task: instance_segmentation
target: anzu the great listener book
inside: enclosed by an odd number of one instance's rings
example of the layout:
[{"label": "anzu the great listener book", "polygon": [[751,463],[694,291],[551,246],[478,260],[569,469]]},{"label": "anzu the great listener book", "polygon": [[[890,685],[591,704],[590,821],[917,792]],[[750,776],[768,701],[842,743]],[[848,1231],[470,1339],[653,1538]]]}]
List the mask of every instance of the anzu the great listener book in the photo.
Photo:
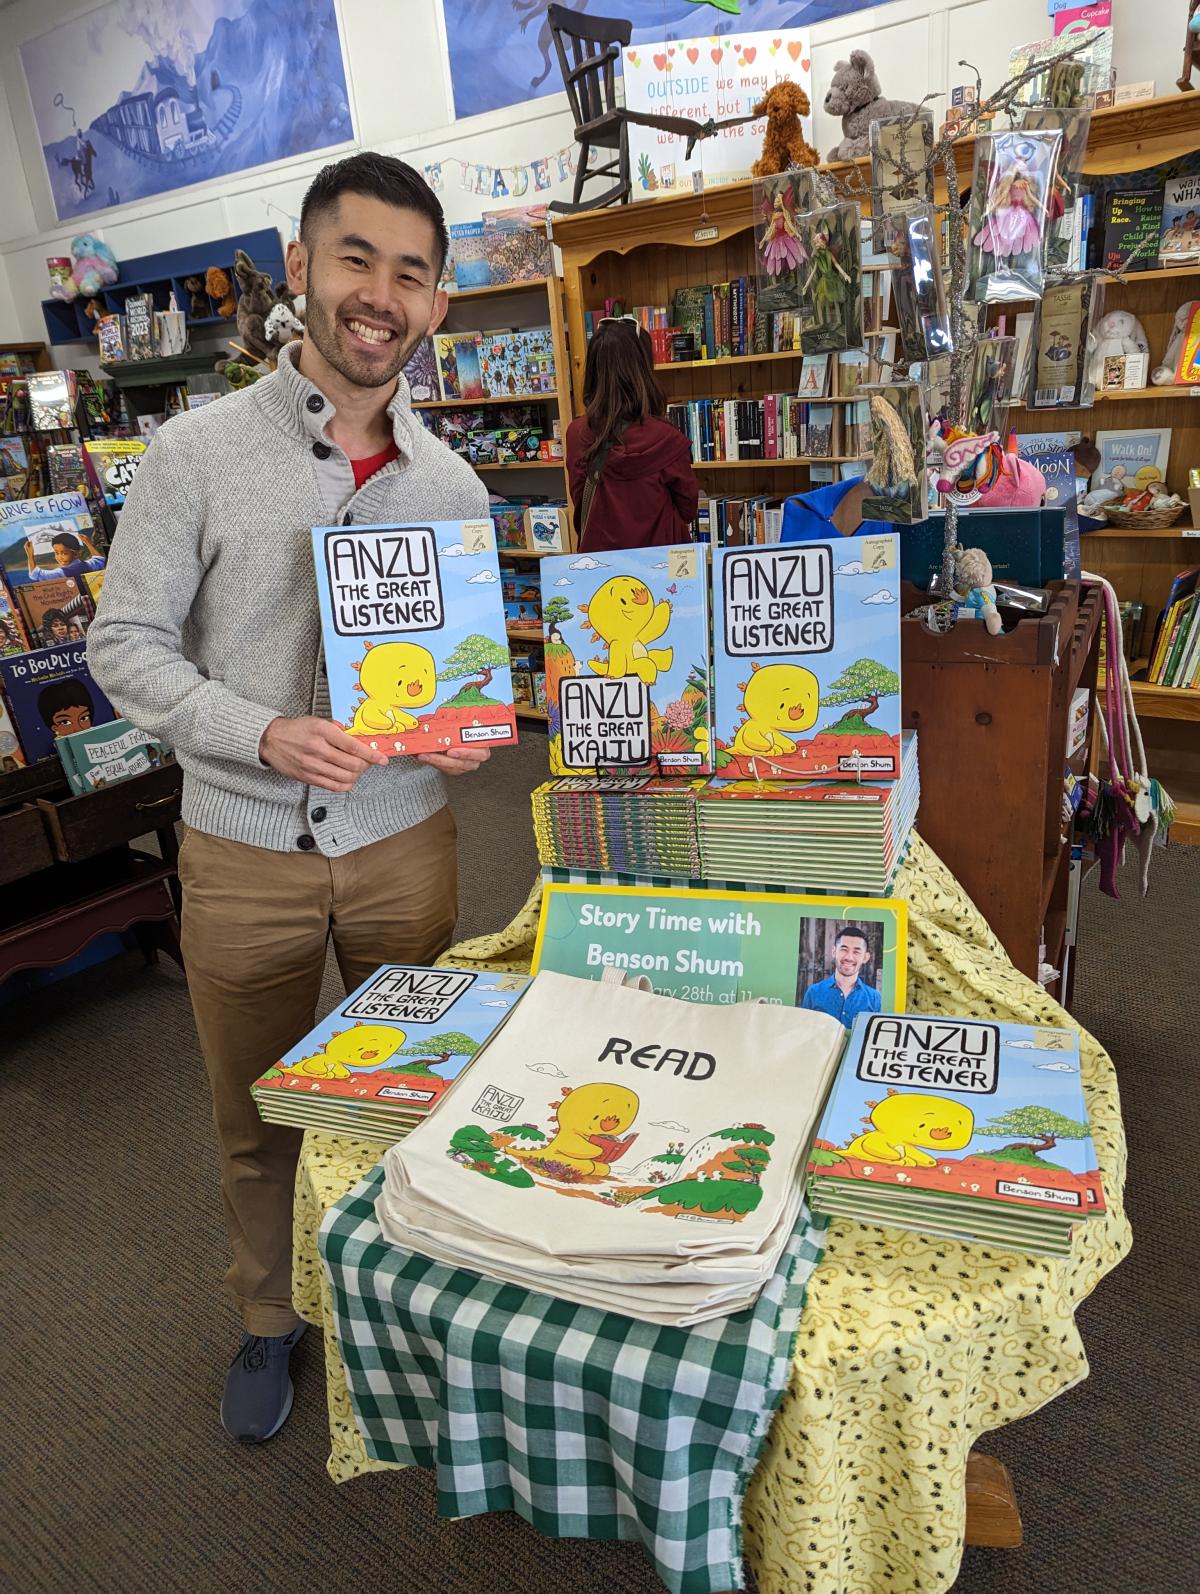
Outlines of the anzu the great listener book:
[{"label": "anzu the great listener book", "polygon": [[332,715],[350,734],[391,755],[443,752],[460,746],[512,745],[517,741],[509,654],[494,529],[490,519],[405,525],[336,526],[314,528],[314,554]]}]

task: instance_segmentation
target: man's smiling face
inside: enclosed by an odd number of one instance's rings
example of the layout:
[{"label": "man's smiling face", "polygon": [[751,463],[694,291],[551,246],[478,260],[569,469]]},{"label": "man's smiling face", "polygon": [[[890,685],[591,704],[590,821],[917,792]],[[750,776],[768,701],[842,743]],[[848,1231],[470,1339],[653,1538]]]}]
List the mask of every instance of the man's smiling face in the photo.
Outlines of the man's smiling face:
[{"label": "man's smiling face", "polygon": [[432,222],[418,212],[357,193],[343,193],[333,208],[315,218],[309,243],[294,244],[289,252],[289,283],[306,293],[306,337],[326,362],[347,381],[363,389],[381,387],[393,382],[421,339],[443,320],[446,296],[438,291],[439,250]]}]

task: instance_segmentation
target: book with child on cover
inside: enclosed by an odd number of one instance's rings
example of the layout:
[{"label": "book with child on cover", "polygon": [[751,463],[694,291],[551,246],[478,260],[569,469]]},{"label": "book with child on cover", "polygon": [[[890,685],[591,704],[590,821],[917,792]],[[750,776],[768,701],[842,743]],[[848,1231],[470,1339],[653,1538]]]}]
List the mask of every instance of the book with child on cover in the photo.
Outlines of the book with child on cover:
[{"label": "book with child on cover", "polygon": [[332,717],[351,733],[390,756],[442,752],[458,747],[510,745],[517,741],[508,642],[493,522],[485,517],[477,521],[434,521],[421,525],[320,526],[313,531],[315,562]]}]

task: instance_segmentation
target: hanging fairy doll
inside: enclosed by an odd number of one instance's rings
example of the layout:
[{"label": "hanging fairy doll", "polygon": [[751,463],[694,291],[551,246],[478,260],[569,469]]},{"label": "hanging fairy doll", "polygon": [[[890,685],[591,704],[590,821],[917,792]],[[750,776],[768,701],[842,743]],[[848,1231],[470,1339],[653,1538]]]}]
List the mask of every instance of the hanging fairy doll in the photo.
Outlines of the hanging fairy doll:
[{"label": "hanging fairy doll", "polygon": [[[806,312],[802,340],[803,353],[818,353],[862,346],[862,289],[857,209],[853,206],[840,206],[813,213],[805,222],[809,271],[801,287]],[[849,219],[841,212],[851,212]]]},{"label": "hanging fairy doll", "polygon": [[799,309],[800,299],[798,272],[808,258],[797,221],[797,195],[788,173],[756,182],[754,186],[755,214],[763,222],[756,234],[759,309],[772,311]]},{"label": "hanging fairy doll", "polygon": [[1044,280],[1043,255],[1055,161],[1062,139],[1061,129],[986,135],[977,138],[969,236],[971,246],[969,298],[991,302],[1041,296]]}]

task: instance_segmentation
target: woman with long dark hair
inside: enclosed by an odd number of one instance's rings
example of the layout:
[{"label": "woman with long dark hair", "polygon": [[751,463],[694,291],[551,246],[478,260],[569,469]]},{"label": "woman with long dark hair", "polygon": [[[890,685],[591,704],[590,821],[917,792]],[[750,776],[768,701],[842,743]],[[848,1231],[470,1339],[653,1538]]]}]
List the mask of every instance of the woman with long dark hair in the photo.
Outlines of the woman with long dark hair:
[{"label": "woman with long dark hair", "polygon": [[654,373],[651,340],[631,318],[601,321],[588,346],[584,383],[585,415],[574,420],[567,430],[566,457],[576,526],[582,551],[671,544],[691,541],[690,524],[696,514],[700,487],[691,466],[690,447],[683,435],[665,419],[666,401]]}]

